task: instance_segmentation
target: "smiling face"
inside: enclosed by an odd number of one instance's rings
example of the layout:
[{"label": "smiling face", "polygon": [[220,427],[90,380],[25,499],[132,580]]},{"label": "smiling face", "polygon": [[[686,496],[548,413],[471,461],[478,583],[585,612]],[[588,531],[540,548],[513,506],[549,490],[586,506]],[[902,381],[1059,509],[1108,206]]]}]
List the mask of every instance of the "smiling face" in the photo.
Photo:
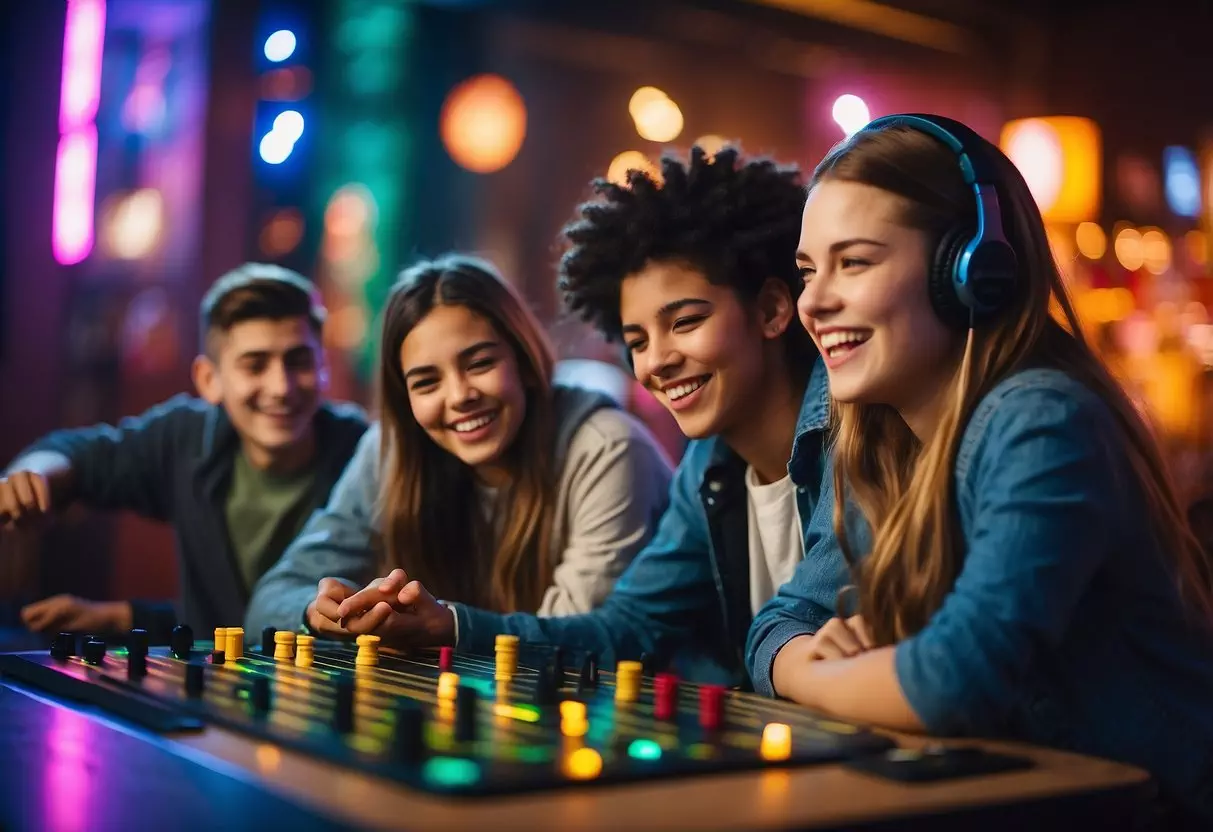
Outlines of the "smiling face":
[{"label": "smiling face", "polygon": [[890,405],[898,409],[914,429],[913,415],[932,408],[954,374],[963,344],[962,337],[940,321],[931,306],[926,282],[931,255],[927,233],[903,225],[905,203],[900,197],[871,186],[827,179],[814,187],[806,202],[797,257],[805,283],[797,305],[800,318],[825,358],[832,396],[842,402]]},{"label": "smiling face", "polygon": [[410,407],[417,423],[437,445],[476,470],[478,477],[492,485],[504,480],[503,458],[514,440],[526,415],[526,394],[514,351],[489,320],[461,305],[441,305],[434,308],[404,337],[399,358],[407,387]]},{"label": "smiling face", "polygon": [[252,319],[236,323],[216,338],[214,356],[200,355],[194,366],[195,382],[201,396],[213,404],[221,404],[241,438],[250,462],[259,467],[267,467],[287,458],[311,440],[314,417],[328,383],[318,334],[305,316],[279,319]]},{"label": "smiling face", "polygon": [[753,404],[762,394],[767,343],[783,332],[779,325],[763,327],[758,309],[747,309],[731,287],[713,284],[698,270],[675,262],[655,261],[621,281],[620,309],[624,342],[632,359],[635,375],[673,415],[683,433],[691,439],[727,434],[754,419]]}]

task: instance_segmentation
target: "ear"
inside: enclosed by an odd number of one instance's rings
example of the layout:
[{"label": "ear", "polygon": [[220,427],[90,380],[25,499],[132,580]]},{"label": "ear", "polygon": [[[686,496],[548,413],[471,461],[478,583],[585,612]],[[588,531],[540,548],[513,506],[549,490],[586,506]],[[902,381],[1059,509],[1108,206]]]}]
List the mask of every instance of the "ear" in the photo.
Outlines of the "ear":
[{"label": "ear", "polygon": [[192,376],[196,390],[201,397],[212,405],[219,405],[222,401],[222,386],[215,363],[207,355],[201,354],[196,356],[192,364]]},{"label": "ear", "polygon": [[796,314],[795,300],[787,284],[776,278],[767,278],[760,290],[757,299],[758,324],[765,338],[774,340],[783,336]]}]

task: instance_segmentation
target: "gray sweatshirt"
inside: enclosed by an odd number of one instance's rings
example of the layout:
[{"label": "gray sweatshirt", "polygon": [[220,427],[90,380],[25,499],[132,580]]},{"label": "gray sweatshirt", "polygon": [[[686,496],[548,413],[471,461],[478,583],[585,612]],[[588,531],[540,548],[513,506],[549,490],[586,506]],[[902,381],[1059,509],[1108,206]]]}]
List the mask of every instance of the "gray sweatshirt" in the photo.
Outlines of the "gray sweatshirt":
[{"label": "gray sweatshirt", "polygon": [[[671,470],[670,463],[647,428],[604,396],[577,387],[556,387],[555,391],[557,484],[552,556],[554,563],[553,581],[536,613],[545,617],[588,612],[598,606],[611,591],[617,578],[648,541],[667,505]],[[306,607],[315,597],[320,578],[339,577],[361,586],[375,578],[381,537],[380,494],[380,429],[377,423],[366,432],[325,507],[313,515],[297,539],[256,585],[245,620],[245,632],[258,633],[265,625],[291,631],[300,628]]]}]

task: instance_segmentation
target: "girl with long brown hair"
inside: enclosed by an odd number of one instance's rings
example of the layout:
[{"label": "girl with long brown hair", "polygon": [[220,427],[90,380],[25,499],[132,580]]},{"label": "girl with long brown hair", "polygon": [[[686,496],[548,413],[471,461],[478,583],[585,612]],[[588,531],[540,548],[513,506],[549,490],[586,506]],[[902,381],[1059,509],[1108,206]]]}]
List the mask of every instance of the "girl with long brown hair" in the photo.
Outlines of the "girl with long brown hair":
[{"label": "girl with long brown hair", "polygon": [[[590,611],[610,592],[615,579],[649,539],[653,519],[664,511],[671,472],[667,459],[645,427],[606,397],[578,387],[553,385],[553,349],[525,302],[488,263],[466,256],[450,256],[411,267],[391,290],[384,310],[379,375],[378,423],[368,431],[325,511],[316,516],[257,590],[267,606],[283,611],[269,622],[304,619],[311,630],[330,635],[347,635],[338,606],[376,575],[422,579],[440,599],[476,604],[498,611],[561,615]],[[434,627],[450,631],[456,619],[447,614]]]},{"label": "girl with long brown hair", "polygon": [[[828,366],[834,423],[833,534],[816,541],[798,572],[754,621],[747,649],[757,688],[841,717],[905,730],[1011,737],[1135,763],[1149,770],[1187,812],[1213,820],[1213,583],[1208,558],[1194,539],[1151,431],[1086,342],[1050,252],[1041,215],[1022,177],[1002,153],[963,125],[939,117],[897,116],[875,122],[835,148],[816,168],[803,214],[798,260],[805,284],[797,308]],[[854,603],[819,628],[799,617],[798,600],[833,552],[846,560]]]}]

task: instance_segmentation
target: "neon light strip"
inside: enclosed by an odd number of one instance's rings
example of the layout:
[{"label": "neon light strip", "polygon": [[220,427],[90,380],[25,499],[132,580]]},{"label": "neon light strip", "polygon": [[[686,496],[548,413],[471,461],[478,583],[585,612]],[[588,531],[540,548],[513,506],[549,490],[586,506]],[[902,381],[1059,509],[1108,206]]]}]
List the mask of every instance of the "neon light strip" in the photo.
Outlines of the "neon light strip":
[{"label": "neon light strip", "polygon": [[95,118],[99,104],[106,11],[105,0],[68,0],[66,17],[59,121],[60,135],[56,163],[52,234],[52,247],[55,258],[60,264],[69,265],[81,262],[91,252],[95,238],[94,219],[97,155],[97,134]]}]

